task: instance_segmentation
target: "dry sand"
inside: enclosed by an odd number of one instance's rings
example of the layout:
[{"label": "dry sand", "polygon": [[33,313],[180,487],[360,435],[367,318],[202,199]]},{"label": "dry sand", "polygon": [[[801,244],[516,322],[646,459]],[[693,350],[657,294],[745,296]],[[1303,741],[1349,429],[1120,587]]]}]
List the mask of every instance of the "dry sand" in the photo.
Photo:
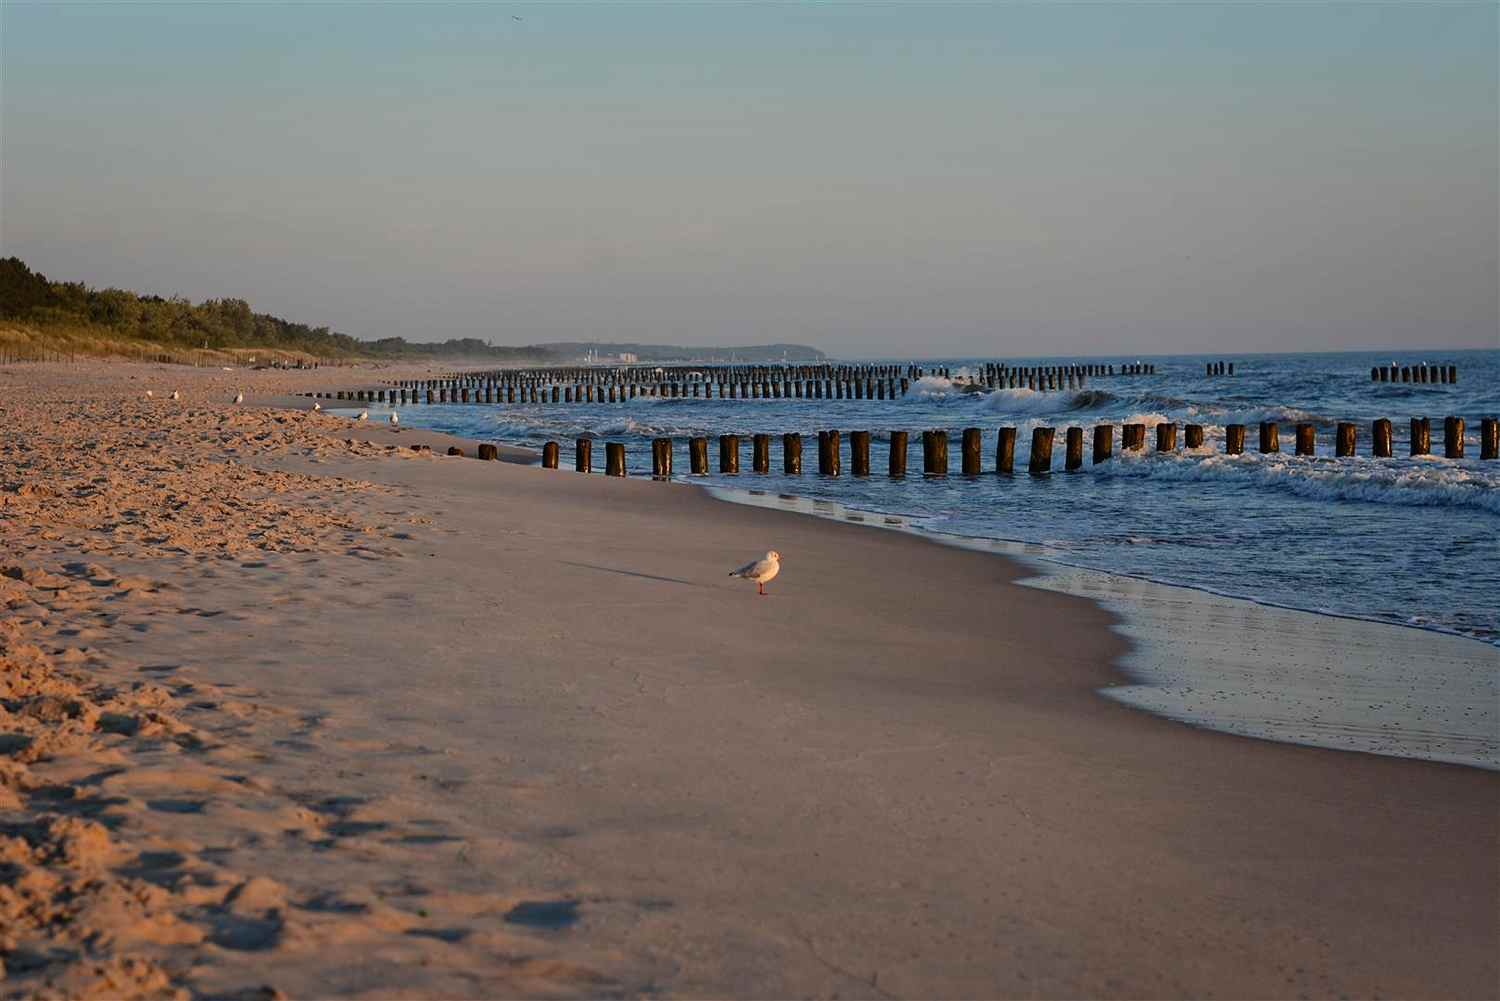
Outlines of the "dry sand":
[{"label": "dry sand", "polygon": [[[1475,769],[1273,744],[1168,723],[1097,696],[1123,643],[1091,602],[1013,584],[1024,572],[1008,560],[811,518],[720,504],[694,488],[444,457],[442,435],[361,427],[331,416],[227,404],[231,396],[329,387],[330,373],[238,373],[97,364],[0,368],[0,811],[0,946],[7,996],[736,996],[1494,996],[1500,992],[1500,776]],[[725,572],[770,547],[783,553],[783,572],[764,599]]]}]

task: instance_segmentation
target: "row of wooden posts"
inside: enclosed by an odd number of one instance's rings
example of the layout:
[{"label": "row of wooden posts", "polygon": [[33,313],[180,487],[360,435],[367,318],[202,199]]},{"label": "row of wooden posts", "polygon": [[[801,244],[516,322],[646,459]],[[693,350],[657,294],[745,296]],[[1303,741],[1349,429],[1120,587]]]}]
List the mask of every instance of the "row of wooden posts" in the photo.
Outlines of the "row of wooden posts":
[{"label": "row of wooden posts", "polygon": [[[473,378],[404,381],[386,389],[366,389],[307,394],[319,398],[404,405],[432,404],[617,403],[641,397],[713,399],[747,399],[783,398],[881,400],[907,395],[911,385],[911,376],[871,375],[860,378],[784,378],[787,372],[770,379],[719,381],[705,378],[618,382],[594,380],[564,384],[556,382]],[[1080,365],[1016,368],[996,365],[969,379],[972,384],[995,388],[1027,388],[1038,391],[1081,390],[1095,370],[1112,370],[1113,366]]]},{"label": "row of wooden posts", "polygon": [[[948,475],[948,431],[929,430],[921,433],[924,475]],[[1033,428],[1028,472],[1041,475],[1051,472],[1055,427]],[[841,431],[818,431],[818,473],[837,477],[841,472]],[[964,476],[982,473],[982,429],[966,428],[961,434],[961,469]],[[856,431],[849,433],[850,471],[855,476],[870,476],[870,431]],[[999,427],[994,472],[1008,475],[1014,471],[1016,427]],[[741,437],[734,434],[718,435],[719,473],[735,474],[740,471]],[[888,475],[898,478],[906,475],[909,434],[895,430],[890,436]],[[653,477],[671,477],[673,470],[674,439],[658,437],[652,441]],[[1448,458],[1464,458],[1464,419],[1450,416],[1444,420],[1444,455]],[[1064,469],[1072,471],[1083,467],[1084,427],[1065,428]],[[782,434],[783,471],[791,476],[802,473],[802,434]],[[1113,457],[1115,425],[1103,424],[1092,427],[1094,465]],[[1494,417],[1481,420],[1481,459],[1492,460],[1500,456],[1500,425]],[[702,436],[688,439],[689,468],[696,476],[709,474],[709,438]],[[1392,457],[1392,421],[1380,418],[1372,423],[1372,456]],[[1411,419],[1410,455],[1430,455],[1431,435],[1429,418]],[[1357,425],[1341,421],[1335,431],[1335,455],[1349,458],[1356,454]],[[751,435],[753,472],[770,472],[771,434]],[[1132,422],[1121,427],[1121,450],[1138,451],[1146,449],[1146,424]],[[1316,426],[1308,422],[1295,425],[1295,455],[1316,455]],[[1164,422],[1155,425],[1156,452],[1176,451],[1178,423]],[[626,476],[624,444],[606,442],[606,475]],[[581,437],[575,441],[575,469],[583,473],[593,471],[593,438]],[[1278,422],[1261,422],[1259,429],[1259,452],[1280,452]],[[1225,454],[1243,454],[1246,425],[1232,424],[1225,426]],[[1184,426],[1184,448],[1202,448],[1204,440],[1204,426],[1189,423]],[[560,449],[557,442],[544,444],[542,466],[553,469],[559,467]]]},{"label": "row of wooden posts", "polygon": [[1426,362],[1413,366],[1398,366],[1394,363],[1388,366],[1379,366],[1371,368],[1371,382],[1429,383],[1456,384],[1458,380],[1458,370],[1455,364],[1429,366]]}]

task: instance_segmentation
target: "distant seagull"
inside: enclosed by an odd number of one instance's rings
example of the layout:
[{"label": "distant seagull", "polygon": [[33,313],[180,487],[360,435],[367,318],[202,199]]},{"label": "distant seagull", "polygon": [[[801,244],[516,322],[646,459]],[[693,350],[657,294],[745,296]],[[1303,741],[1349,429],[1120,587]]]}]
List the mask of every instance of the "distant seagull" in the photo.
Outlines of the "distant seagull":
[{"label": "distant seagull", "polygon": [[180,395],[179,392],[174,390],[171,395],[171,399],[175,401],[180,399]]},{"label": "distant seagull", "polygon": [[780,571],[779,554],[775,551],[768,551],[763,558],[749,563],[729,573],[729,577],[738,577],[756,582],[759,594],[764,596],[764,585],[776,577]]},{"label": "distant seagull", "polygon": [[396,426],[399,422],[398,413],[394,411],[392,411],[389,416],[389,421],[392,426]]},{"label": "distant seagull", "polygon": [[312,407],[312,411],[317,412],[321,411],[321,404],[315,401]]},{"label": "distant seagull", "polygon": [[151,390],[147,390],[144,396],[148,399],[152,399],[154,396],[154,392]]},{"label": "distant seagull", "polygon": [[233,403],[237,404],[242,404],[244,401],[244,394],[241,392],[235,396]]},{"label": "distant seagull", "polygon": [[366,421],[368,418],[368,411],[362,411],[357,415],[356,420],[361,421]]}]

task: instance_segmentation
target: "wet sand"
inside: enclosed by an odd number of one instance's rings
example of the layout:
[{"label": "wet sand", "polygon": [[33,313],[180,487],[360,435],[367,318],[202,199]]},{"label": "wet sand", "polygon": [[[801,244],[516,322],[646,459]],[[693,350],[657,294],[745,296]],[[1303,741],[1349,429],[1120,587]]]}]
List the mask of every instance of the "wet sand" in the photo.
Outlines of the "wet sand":
[{"label": "wet sand", "polygon": [[[226,405],[232,393],[328,388],[325,375],[165,372],[130,365],[0,369],[0,536],[5,544],[4,729],[22,737],[6,744],[0,899],[8,990],[151,997],[175,989],[253,996],[717,995],[722,996],[1493,996],[1500,981],[1498,776],[1476,769],[1256,741],[1168,722],[1101,697],[1126,646],[1099,605],[1015,583],[1030,572],[1003,558],[803,516],[726,505],[689,486],[615,480],[410,451],[433,433],[358,428],[335,417]],[[765,599],[725,572],[770,547],[785,566]],[[138,392],[175,382],[188,398],[171,408]]]}]

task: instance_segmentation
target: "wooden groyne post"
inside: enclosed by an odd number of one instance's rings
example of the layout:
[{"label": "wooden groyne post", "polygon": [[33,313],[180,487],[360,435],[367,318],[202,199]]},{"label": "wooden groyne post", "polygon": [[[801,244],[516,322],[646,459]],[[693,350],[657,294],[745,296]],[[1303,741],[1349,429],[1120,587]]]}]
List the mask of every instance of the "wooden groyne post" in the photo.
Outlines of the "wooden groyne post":
[{"label": "wooden groyne post", "polygon": [[1050,427],[1038,427],[1033,430],[1030,456],[1029,461],[1029,472],[1033,475],[1043,475],[1050,472],[1053,441],[1055,429]]},{"label": "wooden groyne post", "polygon": [[1299,422],[1295,428],[1295,454],[1301,456],[1314,456],[1316,449],[1316,437],[1315,426],[1309,422]]},{"label": "wooden groyne post", "polygon": [[1451,416],[1444,419],[1444,454],[1446,458],[1455,459],[1464,457],[1464,434],[1465,424],[1462,417]]},{"label": "wooden groyne post", "polygon": [[980,474],[982,462],[982,432],[980,428],[971,427],[964,429],[962,436],[962,452],[961,465],[963,476],[976,476]]},{"label": "wooden groyne post", "polygon": [[1279,452],[1279,425],[1275,422],[1263,420],[1260,424],[1260,453],[1265,454]]},{"label": "wooden groyne post", "polygon": [[1482,418],[1481,423],[1481,460],[1492,460],[1500,458],[1500,422],[1495,418]]},{"label": "wooden groyne post", "polygon": [[1392,422],[1388,419],[1382,418],[1374,421],[1372,427],[1372,452],[1375,457],[1390,458],[1393,454],[1393,445]]},{"label": "wooden groyne post", "polygon": [[577,438],[575,445],[575,468],[576,472],[588,473],[592,471],[592,440],[587,438]]},{"label": "wooden groyne post", "polygon": [[1173,422],[1161,422],[1156,425],[1157,445],[1157,452],[1173,452],[1176,448],[1176,437],[1177,425]]},{"label": "wooden groyne post", "polygon": [[948,472],[947,432],[942,430],[928,430],[923,432],[924,476],[946,476]]},{"label": "wooden groyne post", "polygon": [[659,437],[652,440],[653,477],[661,479],[671,478],[673,469],[673,448],[671,439]]},{"label": "wooden groyne post", "polygon": [[752,466],[753,472],[761,474],[768,474],[770,470],[770,434],[754,434],[752,438]]},{"label": "wooden groyne post", "polygon": [[1083,428],[1078,426],[1071,426],[1066,429],[1065,440],[1065,470],[1070,472],[1080,469],[1083,464],[1083,443],[1084,439]]},{"label": "wooden groyne post", "polygon": [[623,443],[606,442],[606,475],[614,477],[624,477],[626,473],[625,447]]},{"label": "wooden groyne post", "polygon": [[1225,428],[1225,453],[1232,455],[1243,454],[1244,448],[1245,424],[1227,424]]},{"label": "wooden groyne post", "polygon": [[1335,440],[1335,452],[1337,457],[1353,457],[1356,453],[1356,445],[1357,429],[1355,424],[1350,422],[1339,422],[1336,427]]},{"label": "wooden groyne post", "polygon": [[1430,455],[1430,422],[1428,418],[1411,418],[1410,451],[1410,456]]},{"label": "wooden groyne post", "polygon": [[1013,425],[998,429],[996,474],[1013,475],[1015,443],[1017,430]]},{"label": "wooden groyne post", "polygon": [[802,471],[802,436],[797,433],[785,433],[783,437],[783,459],[784,473],[788,475],[800,475]]},{"label": "wooden groyne post", "polygon": [[870,444],[871,436],[869,431],[851,431],[850,438],[851,471],[853,476],[868,477],[870,473]]},{"label": "wooden groyne post", "polygon": [[719,436],[719,472],[723,474],[739,474],[739,436],[732,434],[724,434]]},{"label": "wooden groyne post", "polygon": [[690,471],[693,475],[705,475],[709,474],[708,451],[708,442],[706,437],[698,436],[690,438],[689,443]]},{"label": "wooden groyne post", "polygon": [[819,474],[830,476],[838,476],[840,472],[840,433],[836,430],[819,431]]},{"label": "wooden groyne post", "polygon": [[1098,464],[1108,460],[1112,457],[1113,447],[1114,427],[1108,423],[1094,426],[1093,433],[1093,464]]},{"label": "wooden groyne post", "polygon": [[907,465],[908,437],[908,431],[893,431],[890,435],[890,446],[888,466],[888,475],[892,478],[905,478]]}]

